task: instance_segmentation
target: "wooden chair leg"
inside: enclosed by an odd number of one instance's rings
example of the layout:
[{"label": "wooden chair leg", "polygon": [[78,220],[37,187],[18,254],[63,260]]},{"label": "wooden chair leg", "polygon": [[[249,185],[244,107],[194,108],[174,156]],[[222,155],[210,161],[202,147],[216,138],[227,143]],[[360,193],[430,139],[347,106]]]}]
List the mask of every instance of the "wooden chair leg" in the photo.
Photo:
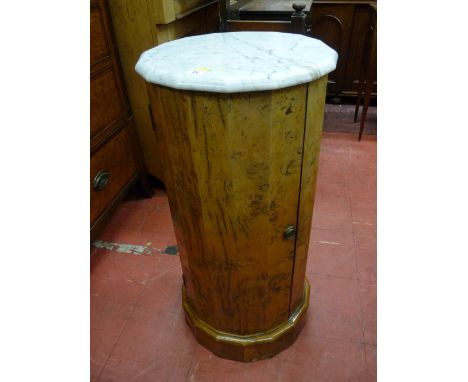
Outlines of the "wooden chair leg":
[{"label": "wooden chair leg", "polygon": [[368,75],[369,60],[368,53],[369,47],[368,49],[369,41],[370,36],[366,36],[365,45],[362,56],[361,61],[361,68],[359,74],[357,88],[357,94],[355,111],[354,118],[354,123],[356,123],[358,118],[359,110],[363,96],[365,85],[365,80]]},{"label": "wooden chair leg", "polygon": [[[376,73],[377,57],[377,40],[376,36],[377,30],[376,9],[376,5],[370,5],[371,17],[369,28],[370,33],[366,42],[366,46],[369,47],[369,52],[365,66],[365,88],[363,110],[361,114],[360,129],[358,139],[360,141],[362,137],[368,110],[370,100]],[[355,119],[357,116],[357,111],[355,114]],[[357,96],[360,96],[359,92]]]},{"label": "wooden chair leg", "polygon": [[366,82],[364,99],[363,110],[361,115],[360,128],[358,140],[360,141],[361,140],[365,124],[366,119],[372,91],[373,81],[372,81],[368,79]]},{"label": "wooden chair leg", "polygon": [[362,97],[362,91],[363,81],[359,80],[357,94],[355,109],[354,119],[354,123],[358,122],[357,121],[360,106]]}]

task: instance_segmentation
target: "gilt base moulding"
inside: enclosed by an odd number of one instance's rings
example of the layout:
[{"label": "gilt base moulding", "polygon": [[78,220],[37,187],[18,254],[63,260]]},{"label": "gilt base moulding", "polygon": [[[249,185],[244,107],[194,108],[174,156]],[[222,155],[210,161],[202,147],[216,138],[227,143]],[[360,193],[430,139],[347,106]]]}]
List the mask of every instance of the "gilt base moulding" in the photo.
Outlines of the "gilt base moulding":
[{"label": "gilt base moulding", "polygon": [[336,68],[337,53],[319,40],[300,35],[274,32],[236,32],[211,34],[180,39],[159,46],[142,53],[135,70],[146,80],[155,133],[161,144],[165,181],[183,270],[182,301],[187,320],[197,340],[204,346],[219,356],[240,361],[250,361],[272,357],[290,345],[300,333],[309,303],[309,284],[305,277],[306,264],[312,217],[328,73]]}]

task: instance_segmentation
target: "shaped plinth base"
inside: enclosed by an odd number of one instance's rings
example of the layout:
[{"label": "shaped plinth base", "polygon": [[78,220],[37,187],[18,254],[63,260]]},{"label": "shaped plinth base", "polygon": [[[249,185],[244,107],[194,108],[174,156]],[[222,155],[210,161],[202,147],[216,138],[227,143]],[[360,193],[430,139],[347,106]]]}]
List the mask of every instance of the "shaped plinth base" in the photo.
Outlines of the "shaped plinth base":
[{"label": "shaped plinth base", "polygon": [[306,278],[305,283],[303,297],[302,301],[298,308],[292,313],[288,320],[270,331],[248,335],[238,335],[217,330],[201,320],[190,306],[187,300],[185,288],[183,286],[183,305],[186,315],[186,319],[194,334],[198,342],[213,353],[221,357],[238,361],[247,362],[270,358],[282,351],[291,345],[299,334],[304,324],[305,314],[309,304],[309,299],[310,287]]}]

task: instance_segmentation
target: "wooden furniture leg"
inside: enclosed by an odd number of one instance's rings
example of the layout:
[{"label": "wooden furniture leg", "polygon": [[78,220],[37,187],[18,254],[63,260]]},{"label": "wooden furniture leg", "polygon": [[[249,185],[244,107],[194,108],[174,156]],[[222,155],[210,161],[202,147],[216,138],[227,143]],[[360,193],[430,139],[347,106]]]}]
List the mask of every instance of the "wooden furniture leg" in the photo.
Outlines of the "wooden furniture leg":
[{"label": "wooden furniture leg", "polygon": [[362,76],[360,76],[357,93],[355,110],[354,119],[354,123],[356,123],[359,112],[360,104],[361,104],[362,94],[364,83],[362,80]]},{"label": "wooden furniture leg", "polygon": [[358,140],[360,141],[361,140],[365,124],[366,119],[372,91],[373,83],[374,82],[368,79],[366,81],[365,88],[364,101],[363,106],[363,110],[361,115],[360,128]]},{"label": "wooden furniture leg", "polygon": [[377,62],[377,10],[375,5],[371,5],[370,8],[371,13],[370,16],[369,33],[367,37],[363,56],[361,74],[359,80],[354,118],[354,122],[357,121],[363,90],[364,88],[364,97],[363,110],[361,116],[358,140],[361,140],[364,128],[374,82]]}]

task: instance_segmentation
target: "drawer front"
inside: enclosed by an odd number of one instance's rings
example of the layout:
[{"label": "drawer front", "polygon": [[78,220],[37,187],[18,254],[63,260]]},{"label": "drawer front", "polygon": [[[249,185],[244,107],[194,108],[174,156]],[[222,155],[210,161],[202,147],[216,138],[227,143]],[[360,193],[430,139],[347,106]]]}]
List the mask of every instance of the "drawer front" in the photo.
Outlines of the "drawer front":
[{"label": "drawer front", "polygon": [[206,4],[212,2],[212,0],[172,0],[174,3],[174,12],[176,16],[179,15],[186,13],[196,8]]},{"label": "drawer front", "polygon": [[90,188],[91,202],[91,224],[95,223],[94,222],[128,182],[137,171],[132,148],[132,143],[129,132],[130,123],[121,130],[109,141],[91,156]]},{"label": "drawer front", "polygon": [[91,127],[91,137],[92,137],[104,128],[119,118],[125,111],[124,103],[120,94],[116,76],[113,67],[109,67],[108,69],[91,77],[90,94],[91,103],[90,106],[91,119],[90,123]]},{"label": "drawer front", "polygon": [[156,16],[155,20],[156,24],[167,24],[173,22],[173,21],[182,17],[189,13],[194,11],[203,6],[216,2],[213,0],[161,0],[154,3],[155,16]]},{"label": "drawer front", "polygon": [[90,57],[91,65],[100,60],[110,55],[110,49],[108,41],[106,35],[106,31],[100,6],[92,6],[90,14]]}]

